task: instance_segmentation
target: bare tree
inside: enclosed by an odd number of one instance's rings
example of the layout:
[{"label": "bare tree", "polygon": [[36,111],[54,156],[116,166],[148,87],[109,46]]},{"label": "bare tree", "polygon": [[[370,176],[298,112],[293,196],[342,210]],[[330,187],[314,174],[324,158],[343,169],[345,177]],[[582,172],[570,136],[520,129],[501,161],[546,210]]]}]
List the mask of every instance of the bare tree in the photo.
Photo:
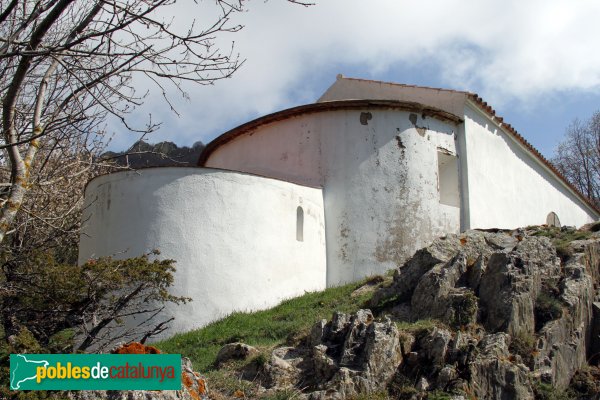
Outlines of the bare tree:
[{"label": "bare tree", "polygon": [[[196,22],[185,28],[175,26],[172,20],[165,19],[176,0],[0,0],[0,89],[2,101],[2,130],[0,146],[4,153],[0,158],[2,199],[0,206],[0,243],[13,228],[28,193],[36,182],[34,164],[41,162],[40,158],[60,157],[74,147],[90,155],[89,147],[104,142],[101,124],[109,115],[117,118],[128,129],[143,133],[156,129],[157,125],[151,121],[141,129],[129,125],[128,113],[143,102],[146,93],[137,93],[131,78],[136,74],[143,75],[156,85],[168,103],[167,84],[184,93],[185,84],[212,84],[217,80],[229,77],[241,66],[242,61],[232,48],[224,52],[214,44],[220,34],[240,31],[241,26],[230,23],[231,15],[244,9],[244,0],[217,0],[197,3],[198,13],[203,14],[210,6],[217,10],[217,17],[205,27],[199,27]],[[293,3],[309,5],[298,0],[286,0]],[[76,162],[86,170],[85,160]]]},{"label": "bare tree", "polygon": [[578,190],[589,198],[598,206],[600,206],[600,111],[596,111],[589,120],[583,122],[577,119],[573,121],[567,130],[565,139],[558,146],[552,161],[558,169]]},{"label": "bare tree", "polygon": [[[118,319],[135,314],[153,316],[156,311],[146,303],[184,300],[168,296],[166,289],[171,283],[171,264],[138,260],[137,269],[124,260],[107,268],[102,264],[76,265],[76,248],[84,185],[92,176],[117,166],[100,158],[109,138],[104,129],[107,118],[114,118],[141,137],[158,128],[157,122],[150,120],[142,127],[132,125],[129,116],[134,108],[142,104],[148,92],[137,92],[132,79],[139,74],[151,82],[169,105],[168,91],[174,88],[184,95],[186,84],[210,84],[230,76],[244,63],[232,47],[224,50],[214,44],[221,35],[239,31],[242,27],[231,22],[232,15],[244,10],[245,0],[194,1],[197,15],[214,15],[214,20],[183,27],[166,17],[177,0],[0,0],[0,91],[2,117],[0,139],[0,324],[6,339],[27,331],[46,347],[52,334],[65,329],[76,329],[84,338],[81,349],[98,342],[107,343],[114,338],[111,328]],[[168,321],[150,324],[143,337],[165,330]],[[116,302],[109,302],[100,293],[120,293]],[[157,267],[154,277],[147,274],[151,266]],[[291,3],[309,5],[299,0],[284,0]],[[116,276],[104,275],[103,271],[114,271]],[[22,301],[26,293],[31,301]],[[119,330],[119,335],[130,334]]]}]

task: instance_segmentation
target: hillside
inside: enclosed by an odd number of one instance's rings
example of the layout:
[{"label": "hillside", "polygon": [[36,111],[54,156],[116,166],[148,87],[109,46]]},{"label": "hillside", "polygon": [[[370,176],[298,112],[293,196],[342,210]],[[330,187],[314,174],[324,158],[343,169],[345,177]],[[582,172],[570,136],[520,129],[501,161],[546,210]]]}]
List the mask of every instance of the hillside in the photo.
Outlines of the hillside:
[{"label": "hillside", "polygon": [[166,141],[153,144],[140,140],[135,143],[127,150],[120,152],[107,152],[101,155],[102,159],[114,161],[118,166],[127,166],[134,169],[147,167],[168,166],[196,166],[200,154],[205,147],[202,142],[197,142],[191,147],[184,146],[179,148],[175,143]]},{"label": "hillside", "polygon": [[[252,313],[237,313],[199,330],[176,336],[155,345],[167,352],[181,353],[192,360],[195,369],[204,375],[210,398],[328,399],[597,399],[600,395],[600,309],[598,288],[600,281],[600,236],[595,225],[585,230],[532,227],[511,231],[472,231],[440,238],[391,274],[289,300],[270,310]],[[150,397],[157,399],[172,398],[157,394]]]}]

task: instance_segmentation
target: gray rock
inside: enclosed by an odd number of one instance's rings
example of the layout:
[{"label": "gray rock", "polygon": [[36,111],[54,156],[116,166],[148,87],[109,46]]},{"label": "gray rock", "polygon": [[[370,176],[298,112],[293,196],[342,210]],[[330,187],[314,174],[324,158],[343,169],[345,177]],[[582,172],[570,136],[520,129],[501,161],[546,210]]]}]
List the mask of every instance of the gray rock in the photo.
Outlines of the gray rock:
[{"label": "gray rock", "polygon": [[445,364],[446,357],[448,353],[450,341],[452,340],[452,333],[445,329],[441,329],[436,327],[427,335],[420,340],[420,345],[422,349],[421,356],[434,366],[441,366]]},{"label": "gray rock", "polygon": [[182,390],[160,391],[147,391],[143,390],[121,391],[79,391],[65,392],[63,397],[72,400],[209,400],[208,392],[205,378],[192,370],[192,365],[189,359],[182,357]]},{"label": "gray rock", "polygon": [[302,349],[297,349],[293,347],[283,347],[275,349],[272,353],[270,360],[264,365],[262,373],[264,377],[264,383],[267,388],[279,387],[277,388],[294,387],[301,381],[303,374],[303,367],[307,354],[306,350]]},{"label": "gray rock", "polygon": [[548,239],[543,237],[525,237],[517,246],[515,250],[508,253],[495,253],[490,256],[486,270],[481,279],[479,290],[480,302],[485,311],[484,327],[492,332],[503,331],[512,335],[533,334],[535,326],[534,309],[537,297],[541,290],[543,280],[558,279],[560,276],[560,260],[555,254],[554,249]]},{"label": "gray rock", "polygon": [[436,381],[436,385],[439,389],[444,390],[451,384],[451,382],[458,378],[458,373],[455,367],[447,365],[441,369],[439,373]]},{"label": "gray rock", "polygon": [[423,392],[428,390],[430,386],[430,385],[426,378],[422,377],[421,377],[415,386],[415,388],[419,391]]},{"label": "gray rock", "polygon": [[486,336],[480,343],[478,347],[479,353],[469,366],[469,371],[471,380],[470,385],[476,398],[495,400],[522,399],[533,399],[534,395],[529,379],[528,370],[523,366],[516,365],[509,361],[509,353],[508,349],[509,337],[506,333],[499,333]]},{"label": "gray rock", "polygon": [[307,347],[311,347],[315,346],[319,344],[323,341],[323,338],[326,334],[326,330],[327,320],[323,319],[318,322],[313,326],[307,339]]},{"label": "gray rock", "polygon": [[217,355],[216,360],[217,367],[223,363],[234,360],[244,360],[259,354],[259,351],[255,348],[246,344],[237,342],[227,344],[221,348]]},{"label": "gray rock", "polygon": [[591,333],[591,342],[592,354],[600,354],[600,302],[593,302],[593,319]]},{"label": "gray rock", "polygon": [[550,376],[551,383],[559,388],[567,387],[572,377],[579,368],[587,363],[587,356],[593,345],[593,311],[594,283],[590,275],[586,273],[585,258],[582,253],[571,258],[565,266],[565,278],[562,285],[562,291],[560,299],[566,308],[559,319],[547,323],[539,333],[536,362],[536,369],[550,369],[544,373]]},{"label": "gray rock", "polygon": [[466,257],[463,253],[460,253],[447,263],[441,263],[434,266],[429,271],[425,272],[418,282],[411,299],[411,306],[412,314],[414,319],[420,319],[429,318],[440,319],[444,318],[448,311],[448,297],[455,287],[458,280],[467,272]]},{"label": "gray rock", "polygon": [[[375,294],[373,302],[379,305],[386,299],[392,316],[404,321],[423,319],[438,319],[462,328],[455,332],[438,326],[430,331],[400,332],[390,320],[375,321],[370,311],[362,310],[352,315],[335,313],[331,321],[320,321],[313,327],[306,341],[308,350],[297,357],[273,357],[266,369],[274,385],[301,387],[309,399],[339,399],[384,391],[396,377],[407,377],[423,391],[434,389],[463,391],[481,399],[533,399],[533,383],[541,381],[564,389],[577,369],[586,364],[586,357],[600,342],[600,294],[593,289],[600,286],[600,237],[571,243],[572,256],[562,265],[549,238],[528,235],[534,228],[526,230],[482,232],[472,231],[435,240],[431,245],[419,251],[395,273],[393,283]],[[536,325],[536,305],[541,291],[557,297],[564,309],[562,317]],[[535,348],[520,348],[521,355],[511,353],[509,346],[513,337],[520,339],[515,344],[533,341]]]},{"label": "gray rock", "polygon": [[312,344],[320,336],[321,342],[311,348],[309,352],[291,348],[281,348],[274,351],[270,361],[265,366],[263,372],[265,383],[268,387],[300,387],[311,382],[315,393],[309,398],[335,398],[340,395],[344,398],[354,396],[360,393],[372,393],[384,390],[402,361],[402,353],[399,339],[400,334],[394,322],[387,319],[382,322],[375,321],[370,310],[360,310],[351,316],[335,312],[331,322],[324,324],[320,321],[310,334]]}]

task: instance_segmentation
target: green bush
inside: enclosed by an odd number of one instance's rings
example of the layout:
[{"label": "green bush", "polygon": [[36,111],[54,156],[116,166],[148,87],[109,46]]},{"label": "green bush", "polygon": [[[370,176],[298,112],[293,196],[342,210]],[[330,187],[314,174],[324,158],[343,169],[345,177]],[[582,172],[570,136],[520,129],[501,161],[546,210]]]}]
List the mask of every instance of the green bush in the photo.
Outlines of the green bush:
[{"label": "green bush", "polygon": [[454,310],[454,317],[450,324],[456,328],[476,322],[478,307],[478,298],[472,290],[467,290],[459,296],[453,296],[451,306]]},{"label": "green bush", "polygon": [[560,300],[543,290],[538,296],[536,300],[534,312],[535,318],[535,327],[536,331],[540,331],[546,323],[561,318],[563,311],[563,306]]},{"label": "green bush", "polygon": [[577,371],[571,380],[570,389],[582,398],[597,398],[600,394],[600,368],[593,366],[587,366]]},{"label": "green bush", "polygon": [[509,350],[511,353],[519,355],[523,360],[524,363],[531,369],[533,369],[534,363],[534,355],[537,350],[536,347],[536,338],[534,335],[526,333],[521,333],[521,334],[513,336],[510,343]]},{"label": "green bush", "polygon": [[[91,260],[82,265],[62,263],[50,252],[31,255],[27,260],[22,259],[17,262],[7,257],[0,258],[3,267],[0,276],[0,384],[0,398],[21,399],[50,398],[50,393],[38,392],[26,394],[7,392],[9,353],[48,353],[82,351],[94,347],[110,346],[115,339],[124,341],[143,339],[153,332],[157,332],[163,327],[156,328],[162,321],[154,321],[149,317],[166,302],[182,303],[189,299],[173,296],[167,291],[173,282],[174,260],[151,260],[146,256],[122,260],[103,259]],[[120,330],[124,316],[138,314],[149,320],[148,325],[129,331]]]}]

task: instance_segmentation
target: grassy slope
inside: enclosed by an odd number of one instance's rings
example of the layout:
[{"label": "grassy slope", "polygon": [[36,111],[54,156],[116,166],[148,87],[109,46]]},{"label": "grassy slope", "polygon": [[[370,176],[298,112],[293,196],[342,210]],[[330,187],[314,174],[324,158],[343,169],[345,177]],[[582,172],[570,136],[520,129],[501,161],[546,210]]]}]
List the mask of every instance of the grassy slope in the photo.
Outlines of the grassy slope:
[{"label": "grassy slope", "polygon": [[179,353],[191,359],[197,371],[206,371],[211,369],[218,351],[224,344],[239,341],[255,346],[270,347],[286,343],[292,343],[307,333],[315,322],[321,319],[329,319],[334,311],[353,312],[365,306],[365,302],[371,297],[372,293],[368,291],[352,294],[357,288],[365,285],[365,281],[328,289],[324,291],[308,293],[300,297],[288,300],[271,309],[250,313],[234,313],[227,317],[198,330],[176,335],[169,339],[155,344],[160,349],[169,353]]}]

